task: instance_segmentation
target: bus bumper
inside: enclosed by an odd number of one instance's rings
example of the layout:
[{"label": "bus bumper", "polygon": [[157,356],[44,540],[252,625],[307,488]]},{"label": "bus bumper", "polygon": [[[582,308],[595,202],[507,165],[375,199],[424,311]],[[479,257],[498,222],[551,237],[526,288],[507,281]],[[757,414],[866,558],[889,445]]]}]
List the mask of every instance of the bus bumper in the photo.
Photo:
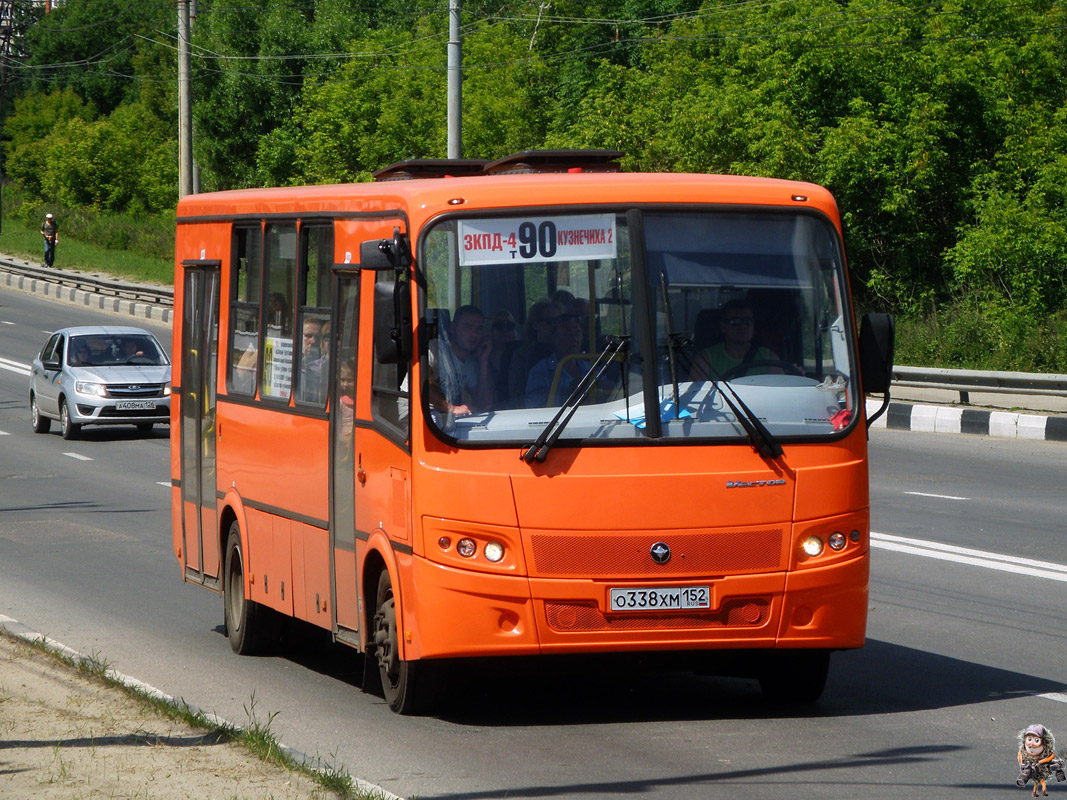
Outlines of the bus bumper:
[{"label": "bus bumper", "polygon": [[670,585],[711,585],[713,602],[707,611],[608,612],[608,591],[615,583],[502,576],[455,569],[416,557],[412,559],[414,599],[410,627],[417,642],[411,653],[423,658],[528,655],[547,653],[758,648],[853,648],[862,646],[866,629],[869,559],[865,556],[836,565],[787,573],[735,576],[706,581],[672,581]]}]

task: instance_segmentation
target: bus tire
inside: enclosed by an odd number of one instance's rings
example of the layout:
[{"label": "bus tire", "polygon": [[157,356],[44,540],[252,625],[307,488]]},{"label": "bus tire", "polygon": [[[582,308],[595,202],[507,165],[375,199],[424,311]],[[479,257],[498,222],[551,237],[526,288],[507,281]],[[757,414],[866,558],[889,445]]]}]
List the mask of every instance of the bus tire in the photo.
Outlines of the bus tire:
[{"label": "bus tire", "polygon": [[761,671],[759,677],[760,687],[765,699],[774,704],[808,704],[815,703],[823,693],[827,681],[829,666],[829,650],[799,650],[794,652],[773,654]]},{"label": "bus tire", "polygon": [[247,598],[244,584],[245,562],[238,523],[234,521],[230,526],[225,553],[223,602],[225,628],[232,650],[239,655],[254,655],[264,653],[275,638],[278,626],[271,609]]},{"label": "bus tire", "polygon": [[387,570],[382,570],[378,582],[373,630],[374,652],[378,666],[384,698],[392,711],[402,715],[416,714],[429,708],[432,691],[431,670],[426,663],[402,660],[400,656],[396,606],[390,575]]}]

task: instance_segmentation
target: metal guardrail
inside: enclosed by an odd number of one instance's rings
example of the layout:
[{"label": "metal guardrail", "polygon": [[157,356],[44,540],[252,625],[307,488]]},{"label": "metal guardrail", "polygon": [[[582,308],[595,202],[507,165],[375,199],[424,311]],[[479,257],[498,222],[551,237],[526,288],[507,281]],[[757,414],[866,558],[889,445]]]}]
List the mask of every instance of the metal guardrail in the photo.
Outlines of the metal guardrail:
[{"label": "metal guardrail", "polygon": [[898,366],[893,369],[892,386],[931,388],[960,392],[960,403],[969,403],[969,392],[1049,396],[1067,397],[1067,375],[1013,372],[1003,372]]},{"label": "metal guardrail", "polygon": [[90,292],[110,295],[133,300],[140,300],[173,307],[173,289],[169,287],[159,287],[97,277],[80,272],[52,269],[7,258],[0,258],[0,269],[12,273],[63,285]]}]

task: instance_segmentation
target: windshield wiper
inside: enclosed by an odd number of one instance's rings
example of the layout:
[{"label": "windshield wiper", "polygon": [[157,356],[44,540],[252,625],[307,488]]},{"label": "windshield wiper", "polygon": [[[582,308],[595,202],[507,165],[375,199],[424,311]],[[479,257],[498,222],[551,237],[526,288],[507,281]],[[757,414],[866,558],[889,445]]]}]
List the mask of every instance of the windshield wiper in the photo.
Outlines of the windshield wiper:
[{"label": "windshield wiper", "polygon": [[[746,403],[740,397],[728,381],[723,379],[720,374],[708,365],[713,375],[712,383],[713,391],[719,388],[719,393],[730,408],[735,417],[745,430],[755,450],[762,456],[771,460],[778,458],[784,453],[783,449],[778,441]],[[729,393],[721,391],[721,387],[725,387]]]},{"label": "windshield wiper", "polygon": [[627,347],[629,337],[613,337],[608,337],[608,344],[575,387],[552,419],[533,443],[521,452],[520,458],[529,464],[535,460],[539,463],[544,462],[550,449],[555,443],[579,406],[591,392],[601,378],[614,356]]}]

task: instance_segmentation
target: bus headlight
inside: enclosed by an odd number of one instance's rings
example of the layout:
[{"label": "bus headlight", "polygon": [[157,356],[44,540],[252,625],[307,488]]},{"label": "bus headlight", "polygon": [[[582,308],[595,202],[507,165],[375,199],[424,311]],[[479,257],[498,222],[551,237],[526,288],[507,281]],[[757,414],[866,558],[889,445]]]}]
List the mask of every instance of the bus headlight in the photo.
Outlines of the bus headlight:
[{"label": "bus headlight", "polygon": [[484,549],[484,556],[489,562],[496,563],[502,560],[504,555],[504,549],[503,545],[495,541],[487,543]]},{"label": "bus headlight", "polygon": [[809,536],[802,541],[802,548],[806,555],[813,557],[820,555],[823,551],[824,546],[822,540],[816,536]]},{"label": "bus headlight", "polygon": [[462,538],[457,545],[457,552],[462,556],[466,558],[471,558],[476,555],[477,549],[475,542],[471,539],[467,538]]}]

